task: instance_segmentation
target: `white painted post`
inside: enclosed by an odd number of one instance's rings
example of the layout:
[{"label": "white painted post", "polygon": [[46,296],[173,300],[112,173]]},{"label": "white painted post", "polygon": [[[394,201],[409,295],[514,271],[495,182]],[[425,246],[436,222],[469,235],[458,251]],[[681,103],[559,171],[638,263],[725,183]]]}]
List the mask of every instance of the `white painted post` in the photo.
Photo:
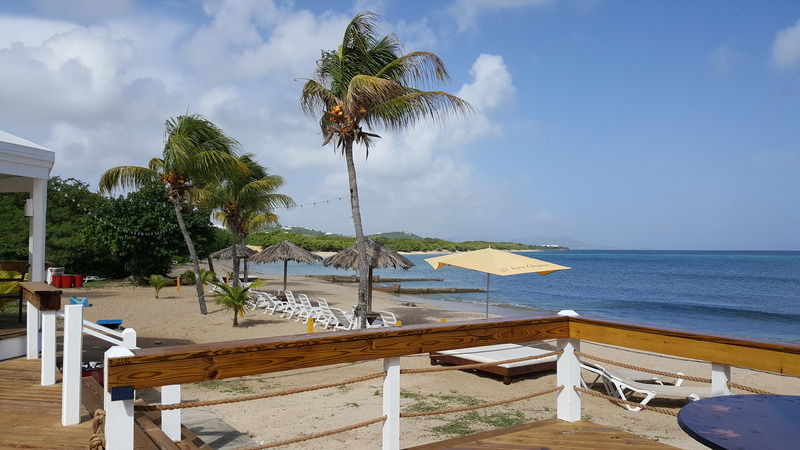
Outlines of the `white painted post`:
[{"label": "white painted post", "polygon": [[[562,390],[558,392],[557,401],[557,418],[569,422],[579,421],[581,418],[581,394],[573,389],[580,386],[580,362],[574,352],[580,351],[580,342],[578,339],[566,338],[557,339],[558,349],[564,351],[557,357],[557,386],[563,386]],[[557,314],[562,316],[573,317],[579,316],[574,310],[562,310]]]},{"label": "white painted post", "polygon": [[713,396],[730,395],[731,393],[727,383],[730,382],[731,376],[731,369],[729,365],[712,362],[712,384],[711,395]]},{"label": "white painted post", "polygon": [[137,335],[135,329],[131,328],[127,328],[122,331],[123,339],[123,346],[129,349],[133,349],[137,348]]},{"label": "white painted post", "polygon": [[62,425],[66,426],[80,423],[81,389],[82,343],[83,311],[83,305],[65,305],[64,322],[62,388]]},{"label": "white painted post", "polygon": [[56,383],[56,311],[42,311],[42,328],[43,334],[42,351],[41,374],[41,385],[52,385]]},{"label": "white painted post", "polygon": [[399,450],[400,446],[400,357],[384,358],[384,369],[387,373],[383,385],[383,413],[387,418],[383,425],[382,438],[382,450]]},{"label": "white painted post", "polygon": [[32,214],[30,230],[30,273],[30,280],[34,282],[45,282],[45,245],[46,223],[47,187],[48,182],[47,178],[36,178],[33,180],[31,197],[32,203]]},{"label": "white painted post", "polygon": [[[181,409],[165,410],[161,412],[161,418],[162,422],[161,427],[163,432],[172,440],[176,442],[181,441]],[[181,384],[161,386],[161,404],[175,404],[181,402]]]},{"label": "white painted post", "polygon": [[108,387],[109,358],[134,356],[130,350],[121,346],[113,346],[105,353],[104,362],[104,408],[106,412],[105,423],[106,450],[133,450],[134,410],[134,389],[117,388],[113,394]]},{"label": "white painted post", "polygon": [[26,313],[27,319],[26,350],[26,355],[27,359],[39,359],[39,310],[29,302],[27,302],[27,308]]}]

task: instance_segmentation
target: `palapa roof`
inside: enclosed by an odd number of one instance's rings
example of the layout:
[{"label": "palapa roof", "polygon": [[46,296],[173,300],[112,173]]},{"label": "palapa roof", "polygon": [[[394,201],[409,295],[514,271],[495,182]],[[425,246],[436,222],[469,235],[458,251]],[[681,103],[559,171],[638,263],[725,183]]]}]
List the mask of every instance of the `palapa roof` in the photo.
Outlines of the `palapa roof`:
[{"label": "palapa roof", "polygon": [[[403,256],[392,250],[370,239],[365,239],[367,250],[368,265],[372,268],[385,268],[390,266],[406,270],[415,265],[415,264]],[[322,261],[325,266],[331,265],[337,268],[345,268],[357,270],[358,266],[358,252],[355,245],[331,256]]]},{"label": "palapa roof", "polygon": [[[231,246],[226,248],[210,254],[210,257],[214,259],[232,259],[233,255],[233,246]],[[257,253],[256,251],[248,248],[243,244],[236,245],[237,251],[237,256],[240,258],[248,258],[253,255]]]},{"label": "palapa roof", "polygon": [[323,259],[321,257],[286,240],[264,249],[250,257],[249,261],[257,263],[269,263],[279,261],[285,261],[290,260],[302,263],[312,264]]}]

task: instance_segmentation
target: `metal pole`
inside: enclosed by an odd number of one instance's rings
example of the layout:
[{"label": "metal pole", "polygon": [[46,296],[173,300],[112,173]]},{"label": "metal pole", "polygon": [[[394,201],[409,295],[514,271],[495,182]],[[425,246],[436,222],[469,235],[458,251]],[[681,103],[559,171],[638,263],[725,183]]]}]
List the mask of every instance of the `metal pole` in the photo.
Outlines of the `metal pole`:
[{"label": "metal pole", "polygon": [[486,296],[486,317],[488,320],[489,310],[489,299],[490,279],[490,273],[487,272]]}]

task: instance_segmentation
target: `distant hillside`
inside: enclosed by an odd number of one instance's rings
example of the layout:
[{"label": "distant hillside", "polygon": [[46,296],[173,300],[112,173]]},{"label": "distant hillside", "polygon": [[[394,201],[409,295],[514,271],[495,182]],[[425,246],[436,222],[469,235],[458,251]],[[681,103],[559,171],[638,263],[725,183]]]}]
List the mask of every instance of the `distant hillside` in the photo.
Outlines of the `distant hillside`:
[{"label": "distant hillside", "polygon": [[307,236],[320,236],[329,235],[332,233],[326,233],[322,231],[301,227],[286,226],[281,227],[268,227],[263,229],[267,232],[281,231],[293,233],[298,235]]},{"label": "distant hillside", "polygon": [[369,235],[370,238],[375,239],[379,238],[388,239],[408,239],[415,240],[424,239],[420,236],[412,233],[401,231],[397,231],[395,232],[388,232]]}]

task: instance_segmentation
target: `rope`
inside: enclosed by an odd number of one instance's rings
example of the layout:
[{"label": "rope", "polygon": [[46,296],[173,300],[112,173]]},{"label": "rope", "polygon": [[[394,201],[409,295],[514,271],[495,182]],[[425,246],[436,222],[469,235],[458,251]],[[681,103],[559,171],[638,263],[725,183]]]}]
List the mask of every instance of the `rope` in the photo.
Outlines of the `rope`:
[{"label": "rope", "polygon": [[601,398],[620,404],[625,404],[634,407],[636,407],[651,411],[673,416],[677,416],[678,413],[670,409],[657,407],[653,407],[648,405],[643,405],[639,403],[630,401],[600,393],[593,390],[588,389],[576,386],[573,387],[575,391],[588,394],[596,397]]},{"label": "rope", "polygon": [[140,411],[159,411],[218,405],[283,396],[312,391],[370,380],[385,377],[387,372],[382,372],[337,382],[312,386],[308,387],[276,392],[259,394],[230,398],[206,401],[198,401],[170,404],[142,405],[135,406],[135,410]]},{"label": "rope", "polygon": [[403,369],[399,372],[402,374],[414,374],[440,372],[455,370],[463,370],[479,368],[526,361],[544,358],[557,355],[563,353],[563,350],[559,350],[539,355],[486,363],[480,363],[459,365],[443,367],[420,369]]},{"label": "rope", "polygon": [[240,450],[257,450],[275,447],[297,443],[321,437],[324,437],[364,427],[387,420],[387,416],[383,416],[378,418],[377,418],[351,425],[323,432],[299,436],[299,437],[287,440],[269,443],[257,446],[246,447]]},{"label": "rope", "polygon": [[97,409],[94,414],[92,425],[92,433],[89,440],[89,450],[105,450],[104,426],[105,416],[105,411],[101,409]]},{"label": "rope", "polygon": [[477,405],[441,410],[412,413],[401,413],[400,418],[410,418],[444,414],[469,411],[484,408],[492,407],[528,399],[535,397],[562,390],[564,386],[559,386],[550,389],[519,397],[512,398],[510,399]]},{"label": "rope", "polygon": [[749,386],[731,382],[727,382],[727,386],[731,388],[737,388],[746,391],[754,393],[759,394],[769,395],[774,393]]},{"label": "rope", "polygon": [[711,378],[706,378],[686,375],[677,373],[658,370],[638,366],[631,364],[624,363],[580,352],[574,352],[574,354],[582,358],[585,358],[625,368],[675,378],[680,378],[686,380],[704,383],[711,383]]}]

